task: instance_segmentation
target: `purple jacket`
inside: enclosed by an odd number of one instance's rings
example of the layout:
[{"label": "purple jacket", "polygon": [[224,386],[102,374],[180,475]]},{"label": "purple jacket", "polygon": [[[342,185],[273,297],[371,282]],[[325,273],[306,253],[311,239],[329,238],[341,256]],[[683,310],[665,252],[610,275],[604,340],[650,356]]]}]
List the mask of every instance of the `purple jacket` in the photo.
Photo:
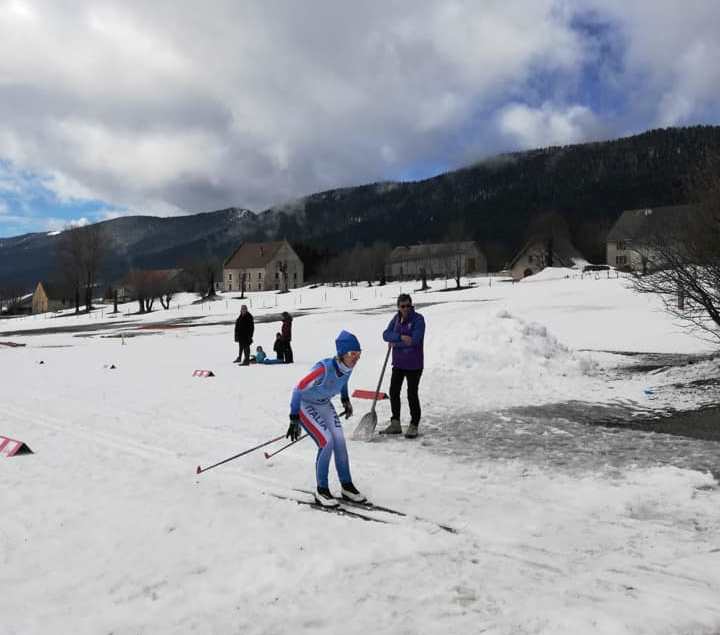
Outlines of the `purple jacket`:
[{"label": "purple jacket", "polygon": [[[393,344],[392,363],[393,367],[404,370],[415,370],[424,368],[423,344],[425,329],[425,324],[423,316],[411,309],[405,322],[401,322],[400,313],[393,317],[383,334],[384,340]],[[402,342],[401,338],[402,334],[412,337],[412,343],[408,345]]]}]

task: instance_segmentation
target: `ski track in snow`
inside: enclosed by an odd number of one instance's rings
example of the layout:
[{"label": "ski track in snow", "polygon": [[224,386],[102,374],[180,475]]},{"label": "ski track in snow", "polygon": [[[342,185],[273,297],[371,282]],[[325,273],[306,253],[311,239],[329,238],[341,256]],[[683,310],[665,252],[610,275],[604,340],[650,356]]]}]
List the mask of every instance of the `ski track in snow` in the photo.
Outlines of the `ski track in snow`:
[{"label": "ski track in snow", "polygon": [[[642,443],[642,433],[632,433],[613,446],[616,436],[559,420],[535,421],[523,408],[573,399],[661,411],[673,394],[643,402],[647,376],[613,377],[607,370],[621,362],[612,354],[575,352],[578,348],[637,349],[660,341],[674,352],[701,349],[643,297],[636,298],[618,281],[537,280],[532,283],[457,293],[428,294],[428,369],[421,385],[427,425],[417,443],[402,439],[348,444],[356,482],[375,502],[407,512],[409,518],[389,517],[386,525],[326,514],[263,494],[312,488],[314,447],[308,440],[267,462],[260,451],[197,477],[193,471],[284,431],[290,387],[310,364],[331,350],[334,333],[344,326],[358,333],[365,350],[352,387],[374,387],[383,345],[377,336],[390,316],[376,307],[388,301],[369,293],[348,307],[346,298],[295,321],[295,366],[236,369],[231,332],[219,324],[121,341],[62,333],[22,337],[32,345],[73,347],[2,349],[4,367],[1,432],[27,441],[36,454],[1,461],[4,510],[0,541],[0,602],[2,635],[37,633],[505,633],[709,633],[720,631],[720,490],[712,476],[672,458],[690,447],[681,441]],[[604,450],[618,458],[609,468],[602,460],[562,463],[562,454],[584,445],[592,457]],[[654,381],[674,382],[703,369],[653,373]],[[277,324],[257,324],[256,343],[270,344]],[[506,413],[479,429],[471,420],[485,413]],[[214,368],[215,379],[191,378],[193,368]],[[350,431],[367,405],[357,400]],[[450,535],[432,523],[448,524],[460,533]],[[621,320],[630,334],[614,330]],[[567,450],[553,450],[565,438]],[[452,420],[467,420],[457,431]]]}]

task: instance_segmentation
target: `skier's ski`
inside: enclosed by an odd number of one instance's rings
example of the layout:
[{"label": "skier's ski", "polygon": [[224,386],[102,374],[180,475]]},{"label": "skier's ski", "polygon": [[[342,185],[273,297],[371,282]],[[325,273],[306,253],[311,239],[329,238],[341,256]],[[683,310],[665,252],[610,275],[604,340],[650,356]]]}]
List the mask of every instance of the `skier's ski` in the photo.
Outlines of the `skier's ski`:
[{"label": "skier's ski", "polygon": [[[458,530],[454,528],[423,517],[408,514],[404,512],[395,509],[377,505],[369,501],[361,503],[353,501],[340,497],[336,497],[336,500],[343,505],[350,507],[385,513],[402,517],[408,518],[412,520],[431,524],[449,533],[458,534]],[[314,495],[312,491],[303,489],[295,489],[293,491]]]},{"label": "skier's ski", "polygon": [[[406,513],[390,508],[378,505],[375,504],[369,501],[361,502],[355,502],[343,497],[335,497],[338,502],[353,507],[374,511],[383,512],[403,517],[407,517]],[[313,495],[313,491],[302,489],[296,489],[293,491]]]},{"label": "skier's ski", "polygon": [[382,512],[407,518],[420,522],[429,523],[449,533],[456,534],[459,532],[455,528],[418,516],[409,514],[390,508],[378,505],[368,501],[364,503],[360,503],[348,500],[344,498],[338,498],[336,499],[344,505],[373,511]]},{"label": "skier's ski", "polygon": [[346,516],[352,518],[361,519],[368,522],[375,522],[385,524],[389,524],[387,521],[346,508],[343,504],[333,507],[326,507],[316,502],[302,499],[291,496],[287,496],[274,493],[270,493],[271,496],[283,500],[292,501],[300,505],[305,505],[313,509],[330,513],[334,513],[341,516]]}]

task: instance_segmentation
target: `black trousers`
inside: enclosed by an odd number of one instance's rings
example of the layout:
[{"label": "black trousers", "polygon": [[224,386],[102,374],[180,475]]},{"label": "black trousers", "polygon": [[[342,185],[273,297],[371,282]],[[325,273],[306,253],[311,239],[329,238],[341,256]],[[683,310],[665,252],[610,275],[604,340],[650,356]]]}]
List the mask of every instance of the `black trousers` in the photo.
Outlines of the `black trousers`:
[{"label": "black trousers", "polygon": [[[249,363],[250,357],[250,346],[249,342],[240,342],[239,345],[238,361],[242,363]],[[242,359],[244,353],[244,362]]]},{"label": "black trousers", "polygon": [[411,370],[406,370],[393,368],[391,377],[390,390],[391,410],[393,419],[400,419],[401,406],[400,395],[403,382],[407,378],[407,394],[411,418],[411,424],[418,425],[421,417],[421,408],[418,393],[419,384],[423,369]]},{"label": "black trousers", "polygon": [[284,348],[283,355],[285,363],[293,363],[294,359],[293,358],[293,353],[290,341],[284,341]]}]

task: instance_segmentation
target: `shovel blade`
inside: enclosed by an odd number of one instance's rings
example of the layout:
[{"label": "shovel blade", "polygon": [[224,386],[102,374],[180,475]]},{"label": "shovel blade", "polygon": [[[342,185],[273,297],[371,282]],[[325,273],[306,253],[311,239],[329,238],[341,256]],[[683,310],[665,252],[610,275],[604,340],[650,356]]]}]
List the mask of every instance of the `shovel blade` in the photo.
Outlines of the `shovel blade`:
[{"label": "shovel blade", "polygon": [[353,439],[368,441],[372,438],[377,424],[377,415],[375,411],[371,411],[363,416],[353,433]]},{"label": "shovel blade", "polygon": [[386,393],[382,392],[368,391],[370,390],[355,389],[352,394],[352,397],[357,398],[376,400],[381,400],[388,399],[388,395]]}]

